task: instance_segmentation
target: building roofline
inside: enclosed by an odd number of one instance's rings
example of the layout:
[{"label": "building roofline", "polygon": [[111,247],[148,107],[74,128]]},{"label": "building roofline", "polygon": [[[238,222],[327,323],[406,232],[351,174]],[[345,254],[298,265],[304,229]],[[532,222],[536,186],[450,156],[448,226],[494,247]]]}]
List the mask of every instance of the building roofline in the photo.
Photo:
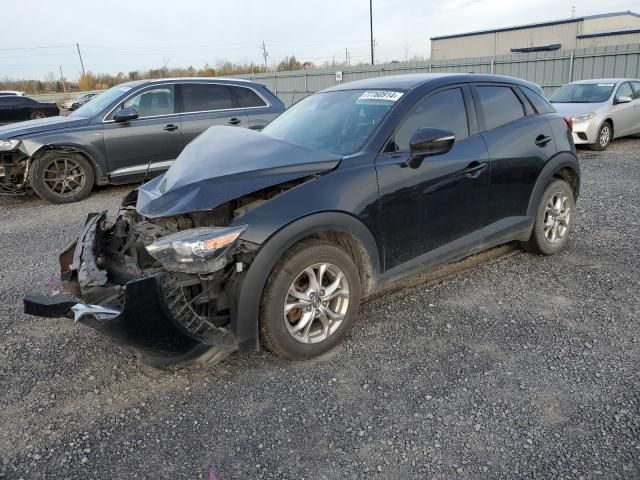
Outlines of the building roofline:
[{"label": "building roofline", "polygon": [[635,28],[633,29],[625,29],[602,32],[593,33],[577,35],[576,38],[581,39],[610,36],[630,34],[640,33],[640,28]]},{"label": "building roofline", "polygon": [[640,14],[630,11],[615,12],[593,15],[543,22],[520,25],[495,29],[481,30],[463,33],[430,37],[430,40],[440,40],[465,37],[491,33],[496,33],[520,30],[565,24],[600,18],[613,17],[627,15],[638,17],[640,18]]}]

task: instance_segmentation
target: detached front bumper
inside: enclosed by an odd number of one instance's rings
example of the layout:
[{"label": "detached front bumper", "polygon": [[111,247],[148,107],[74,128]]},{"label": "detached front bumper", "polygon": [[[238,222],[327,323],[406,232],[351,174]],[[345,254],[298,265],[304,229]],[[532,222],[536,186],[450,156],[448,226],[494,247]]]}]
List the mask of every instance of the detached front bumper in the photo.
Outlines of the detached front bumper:
[{"label": "detached front bumper", "polygon": [[[222,330],[210,343],[205,344],[189,335],[172,316],[165,301],[163,272],[135,279],[125,283],[122,307],[116,308],[112,305],[98,305],[79,303],[70,296],[50,297],[28,293],[23,299],[25,313],[46,318],[73,318],[76,322],[92,328],[127,350],[135,354],[143,364],[158,368],[171,365],[202,365],[211,363],[212,358],[222,358],[237,349],[237,342],[231,333]],[[107,297],[111,289],[122,290],[121,286],[112,287],[108,283],[108,273],[100,268],[95,253],[99,245],[100,230],[105,216],[105,212],[89,217],[81,236],[60,257],[61,279],[74,295],[86,297],[85,293]]]}]

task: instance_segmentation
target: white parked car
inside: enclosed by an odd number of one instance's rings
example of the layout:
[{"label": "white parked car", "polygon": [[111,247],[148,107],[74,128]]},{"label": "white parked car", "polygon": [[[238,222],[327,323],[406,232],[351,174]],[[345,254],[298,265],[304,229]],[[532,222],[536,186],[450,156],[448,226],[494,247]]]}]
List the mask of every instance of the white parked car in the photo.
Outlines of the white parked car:
[{"label": "white parked car", "polygon": [[0,96],[24,96],[24,92],[20,91],[6,90],[4,91],[0,90]]},{"label": "white parked car", "polygon": [[548,98],[558,112],[571,118],[573,122],[573,139],[576,144],[588,144],[593,150],[604,150],[613,139],[640,133],[640,79],[598,79],[573,82],[561,87]]}]

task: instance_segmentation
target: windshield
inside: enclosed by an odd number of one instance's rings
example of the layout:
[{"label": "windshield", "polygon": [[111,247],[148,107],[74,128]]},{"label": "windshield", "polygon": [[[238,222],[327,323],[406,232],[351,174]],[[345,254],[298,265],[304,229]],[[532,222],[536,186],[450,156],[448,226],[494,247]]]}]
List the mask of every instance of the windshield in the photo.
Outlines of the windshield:
[{"label": "windshield", "polygon": [[550,96],[549,101],[552,103],[600,103],[608,100],[615,86],[615,83],[586,83],[582,84],[569,84],[559,89]]},{"label": "windshield", "polygon": [[131,89],[131,87],[125,86],[115,86],[93,97],[90,102],[83,105],[74,112],[70,114],[70,116],[93,117],[101,112],[118,99],[128,93]]},{"label": "windshield", "polygon": [[381,90],[366,91],[361,90],[326,92],[312,95],[300,101],[271,122],[262,132],[274,138],[309,149],[318,150],[344,155],[352,154],[361,148],[385,115],[403,93]]}]

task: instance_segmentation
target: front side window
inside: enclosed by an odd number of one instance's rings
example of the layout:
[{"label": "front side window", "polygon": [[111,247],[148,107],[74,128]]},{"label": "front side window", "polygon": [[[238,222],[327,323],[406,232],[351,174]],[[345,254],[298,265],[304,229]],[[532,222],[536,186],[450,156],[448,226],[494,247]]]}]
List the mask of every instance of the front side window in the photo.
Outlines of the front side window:
[{"label": "front side window", "polygon": [[522,104],[514,92],[510,87],[502,86],[478,86],[477,89],[481,107],[483,112],[486,130],[490,130],[524,118],[525,112]]},{"label": "front side window", "polygon": [[552,94],[549,98],[550,103],[600,103],[605,102],[610,98],[616,83],[606,82],[601,83],[578,83],[565,85]]},{"label": "front side window", "polygon": [[400,92],[384,90],[340,90],[319,93],[306,97],[284,112],[263,129],[262,133],[283,141],[309,149],[318,150],[344,155],[355,153],[365,144],[387,113],[402,96]]},{"label": "front side window", "polygon": [[233,93],[235,97],[239,107],[244,108],[262,107],[267,106],[265,102],[256,92],[251,89],[242,87],[237,87],[229,86]]},{"label": "front side window", "polygon": [[632,83],[632,87],[634,91],[634,98],[636,99],[640,98],[640,82],[630,82]]},{"label": "front side window", "polygon": [[174,89],[173,85],[165,85],[163,86],[154,88],[144,91],[139,94],[132,97],[123,103],[123,108],[135,108],[140,118],[162,115],[175,114]]},{"label": "front side window", "polygon": [[211,84],[183,84],[182,89],[184,112],[194,112],[229,109],[234,108],[233,100],[230,91],[225,85]]},{"label": "front side window", "polygon": [[392,141],[385,151],[408,151],[411,136],[420,128],[437,128],[451,131],[456,135],[456,141],[461,140],[469,136],[469,129],[463,95],[461,88],[453,88],[429,96],[420,100],[399,126]]},{"label": "front side window", "polygon": [[624,97],[629,97],[633,99],[634,96],[630,83],[626,82],[619,87],[617,94],[617,98]]}]

